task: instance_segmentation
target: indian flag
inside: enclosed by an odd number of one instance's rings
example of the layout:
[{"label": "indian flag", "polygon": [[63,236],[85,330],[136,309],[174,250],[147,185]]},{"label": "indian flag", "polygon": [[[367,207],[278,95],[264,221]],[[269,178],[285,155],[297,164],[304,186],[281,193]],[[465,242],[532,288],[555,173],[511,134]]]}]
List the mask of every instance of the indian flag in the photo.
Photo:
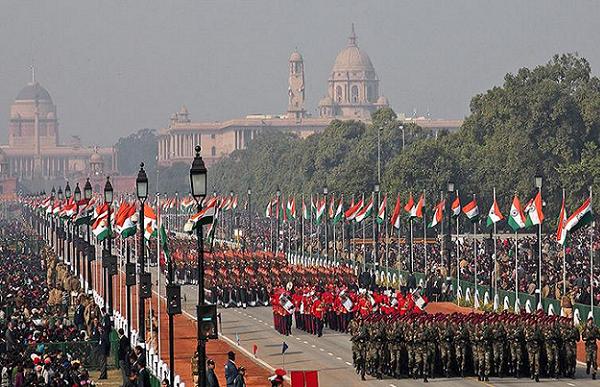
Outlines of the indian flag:
[{"label": "indian flag", "polygon": [[387,195],[384,195],[383,199],[380,204],[378,209],[377,222],[382,225],[385,221],[387,204]]},{"label": "indian flag", "polygon": [[397,196],[397,200],[393,211],[391,219],[391,223],[394,228],[399,229],[400,227],[400,217],[402,208],[400,199],[400,195],[398,194]]},{"label": "indian flag", "polygon": [[[424,194],[422,194],[419,199],[419,201],[415,204],[417,205],[413,205],[409,212],[409,216],[411,219],[414,218],[423,218],[423,211],[425,204],[425,199]],[[408,205],[408,203],[405,208],[405,210]],[[412,200],[412,196],[411,194],[411,198]],[[410,204],[410,200],[409,198],[409,202]],[[413,202],[414,204],[414,199]]]},{"label": "indian flag", "polygon": [[156,214],[152,208],[148,204],[144,204],[144,236],[147,241],[152,237],[156,237],[157,225],[157,218]]},{"label": "indian flag", "polygon": [[[97,218],[92,226],[92,232],[99,241],[103,240],[109,236],[109,224],[108,211]],[[108,206],[107,207],[108,210]]]},{"label": "indian flag", "polygon": [[356,222],[361,222],[366,218],[371,215],[371,214],[373,207],[373,196],[371,196],[371,199],[367,205],[365,206],[356,214],[355,219]]},{"label": "indian flag", "polygon": [[273,217],[273,208],[275,201],[276,203],[275,199],[271,199],[268,203],[265,212],[265,217],[269,218]]},{"label": "indian flag", "polygon": [[180,206],[183,212],[191,212],[195,203],[195,201],[189,196],[185,197],[181,200]]},{"label": "indian flag", "polygon": [[469,203],[464,206],[463,211],[463,212],[473,223],[477,221],[479,216],[479,211],[476,199],[473,196],[473,199]]},{"label": "indian flag", "polygon": [[206,204],[202,209],[202,210],[195,214],[190,217],[184,226],[184,232],[191,232],[199,225],[204,225],[211,224],[217,215],[217,198],[213,197]]},{"label": "indian flag", "polygon": [[487,225],[488,227],[494,224],[495,224],[501,220],[505,218],[504,217],[501,212],[498,204],[495,198],[494,199],[493,203],[488,213],[487,221]]},{"label": "indian flag", "polygon": [[459,216],[461,212],[461,207],[460,198],[457,190],[456,195],[456,196],[454,200],[451,205],[451,207],[452,217],[455,218]]},{"label": "indian flag", "polygon": [[343,219],[344,215],[343,208],[343,196],[339,199],[338,204],[333,217],[333,224],[336,224]]},{"label": "indian flag", "polygon": [[320,201],[317,199],[315,215],[315,220],[316,224],[320,224],[321,221],[326,211],[326,203],[324,198]]},{"label": "indian flag", "polygon": [[[304,220],[309,220],[310,218],[310,214],[303,198],[302,201],[302,215]],[[312,199],[311,200],[312,202]]]},{"label": "indian flag", "polygon": [[434,212],[431,223],[427,227],[432,228],[436,226],[442,222],[443,218],[443,212],[445,204],[445,200],[441,200],[434,208]]},{"label": "indian flag", "polygon": [[354,220],[356,216],[360,211],[362,208],[364,204],[364,198],[361,198],[355,205],[354,201],[353,201],[348,209],[349,210],[346,210],[344,214],[345,218],[349,221]]},{"label": "indian flag", "polygon": [[512,202],[509,218],[507,223],[511,228],[515,232],[520,229],[525,227],[525,217],[523,213],[519,199],[517,195],[515,195]]},{"label": "indian flag", "polygon": [[88,224],[91,218],[91,213],[92,209],[91,204],[85,198],[77,203],[78,207],[77,215],[75,217],[74,224],[77,226],[84,224]]},{"label": "indian flag", "polygon": [[558,226],[557,230],[556,239],[559,244],[564,245],[566,241],[567,233],[566,225],[568,220],[567,218],[565,206],[565,196],[563,190],[563,196],[561,208],[559,216]]},{"label": "indian flag", "polygon": [[286,208],[287,217],[290,219],[295,219],[296,217],[296,203],[294,197],[288,197]]},{"label": "indian flag", "polygon": [[414,199],[412,193],[410,193],[409,198],[405,206],[404,205],[404,210],[410,214],[411,214],[415,205]]},{"label": "indian flag", "polygon": [[534,225],[538,225],[542,223],[544,219],[544,215],[542,209],[543,204],[542,199],[541,192],[538,192],[534,199],[531,200],[525,208],[526,220],[525,227],[530,227]]},{"label": "indian flag", "polygon": [[566,223],[566,229],[568,232],[572,232],[592,222],[593,220],[593,215],[591,201],[591,197],[588,197],[585,201],[568,219]]},{"label": "indian flag", "polygon": [[135,235],[137,227],[137,223],[138,219],[135,204],[131,204],[125,201],[122,204],[117,212],[115,222],[115,231],[119,233],[123,239]]}]

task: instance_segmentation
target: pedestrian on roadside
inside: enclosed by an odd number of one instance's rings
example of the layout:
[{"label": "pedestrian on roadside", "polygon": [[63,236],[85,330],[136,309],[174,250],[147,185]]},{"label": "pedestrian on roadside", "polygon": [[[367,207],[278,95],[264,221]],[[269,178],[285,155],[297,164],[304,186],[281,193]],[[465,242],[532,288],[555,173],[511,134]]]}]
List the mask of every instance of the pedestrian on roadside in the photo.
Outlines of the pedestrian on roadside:
[{"label": "pedestrian on roadside", "polygon": [[225,371],[226,387],[234,387],[235,380],[238,374],[238,369],[235,363],[235,353],[232,351],[228,351],[228,360],[225,366]]},{"label": "pedestrian on roadside", "polygon": [[215,364],[214,360],[208,358],[207,363],[207,387],[219,387],[219,383],[215,373]]}]

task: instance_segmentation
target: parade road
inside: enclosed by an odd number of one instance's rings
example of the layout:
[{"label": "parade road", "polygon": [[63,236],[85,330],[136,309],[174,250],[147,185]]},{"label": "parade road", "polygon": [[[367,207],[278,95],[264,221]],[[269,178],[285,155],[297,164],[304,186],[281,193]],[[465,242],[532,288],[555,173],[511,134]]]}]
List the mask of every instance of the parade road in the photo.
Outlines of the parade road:
[{"label": "parade road", "polygon": [[[377,380],[369,376],[366,381],[361,381],[352,364],[351,344],[348,335],[325,329],[322,337],[318,337],[292,327],[292,336],[282,336],[273,327],[272,308],[268,307],[258,307],[218,309],[222,320],[222,335],[235,343],[239,340],[240,351],[252,354],[254,345],[258,346],[256,360],[272,368],[284,368],[288,370],[318,370],[320,386],[326,387],[341,386],[384,386],[388,387],[413,386],[416,382],[422,384],[422,380],[415,381],[411,379],[391,379]],[[437,378],[428,380],[438,386],[479,386],[483,385],[504,386],[513,386],[536,383],[528,378],[490,378],[490,382],[479,382],[476,377],[458,378]],[[564,386],[576,386],[597,385],[597,381],[592,381],[590,376],[585,375],[585,369],[579,364],[576,379],[540,379],[540,383]],[[195,314],[197,288],[193,286],[182,286],[182,295],[185,299],[182,308],[191,315]],[[281,353],[283,341],[289,346],[284,359]]]}]

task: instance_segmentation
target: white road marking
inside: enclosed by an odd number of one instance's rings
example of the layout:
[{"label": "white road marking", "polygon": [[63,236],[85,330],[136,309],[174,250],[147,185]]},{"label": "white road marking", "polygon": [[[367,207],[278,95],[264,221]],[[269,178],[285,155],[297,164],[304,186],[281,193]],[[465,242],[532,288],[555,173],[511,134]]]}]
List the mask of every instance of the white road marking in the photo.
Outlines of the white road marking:
[{"label": "white road marking", "polygon": [[316,348],[316,345],[312,344],[314,345],[311,345],[312,348]]},{"label": "white road marking", "polygon": [[323,348],[319,348],[319,350],[323,352],[325,350]]},{"label": "white road marking", "polygon": [[353,366],[352,365],[351,363],[346,361],[345,364],[349,366]]},{"label": "white road marking", "polygon": [[296,337],[297,340],[301,340],[300,337]]},{"label": "white road marking", "polygon": [[259,323],[263,323],[263,321],[259,319],[258,321]]},{"label": "white road marking", "polygon": [[303,341],[304,344],[308,344],[308,342],[307,341]]},{"label": "white road marking", "polygon": [[336,357],[337,360],[342,360],[342,358],[340,357]]},{"label": "white road marking", "polygon": [[391,387],[397,387],[393,384],[388,385]]},{"label": "white road marking", "polygon": [[329,356],[333,356],[333,353],[329,352],[328,354]]},{"label": "white road marking", "polygon": [[571,383],[566,383],[570,386],[575,386],[575,384]]}]

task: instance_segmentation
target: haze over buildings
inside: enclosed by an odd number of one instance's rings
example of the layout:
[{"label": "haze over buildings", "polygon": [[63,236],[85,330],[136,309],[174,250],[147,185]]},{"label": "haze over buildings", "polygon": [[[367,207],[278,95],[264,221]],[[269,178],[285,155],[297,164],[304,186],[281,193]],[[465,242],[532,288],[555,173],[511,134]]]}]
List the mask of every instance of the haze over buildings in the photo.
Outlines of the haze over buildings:
[{"label": "haze over buildings", "polygon": [[307,112],[315,116],[337,52],[344,46],[351,22],[355,22],[360,46],[367,49],[380,82],[380,94],[385,95],[396,112],[424,115],[429,111],[433,118],[462,118],[467,112],[471,96],[501,82],[506,72],[547,62],[556,53],[577,52],[589,60],[596,75],[600,64],[600,53],[596,40],[600,28],[597,19],[600,12],[600,2],[575,2],[566,7],[563,2],[546,0],[493,2],[465,1],[307,1],[250,2],[240,1],[200,2],[164,2],[139,0],[113,3],[65,2],[5,2],[0,15],[0,44],[5,52],[0,78],[0,143],[8,140],[9,107],[20,89],[28,82],[31,63],[35,62],[39,81],[51,92],[53,100],[60,108],[60,127],[62,139],[77,134],[85,144],[111,145],[121,136],[143,127],[158,128],[184,103],[198,121],[225,120],[253,113],[281,113],[287,111],[288,57],[295,47],[301,53],[305,64],[305,96]]}]

